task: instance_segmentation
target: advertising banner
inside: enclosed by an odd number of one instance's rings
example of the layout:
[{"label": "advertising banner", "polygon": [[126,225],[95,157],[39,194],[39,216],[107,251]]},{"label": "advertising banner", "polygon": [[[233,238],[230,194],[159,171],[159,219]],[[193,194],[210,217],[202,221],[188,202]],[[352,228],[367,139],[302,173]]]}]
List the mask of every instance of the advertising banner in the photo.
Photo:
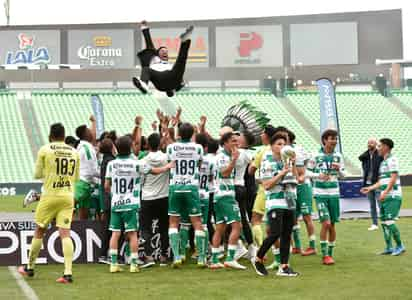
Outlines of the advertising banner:
[{"label": "advertising banner", "polygon": [[[191,39],[191,46],[189,51],[189,55],[187,63],[187,67],[209,67],[209,49],[208,32],[208,28],[204,27],[196,27],[193,32]],[[182,27],[183,28],[156,28],[150,29],[151,34],[154,45],[157,48],[164,46],[168,48],[169,54],[169,61],[173,63],[177,59],[178,52],[180,45],[180,40],[179,35],[186,29]],[[141,49],[144,49],[145,45],[143,35],[142,37],[142,42]]]},{"label": "advertising banner", "polygon": [[272,25],[268,26],[238,26],[216,27],[216,63],[217,67],[270,67],[283,65],[283,46],[282,27],[279,25]]},{"label": "advertising banner", "polygon": [[0,31],[0,64],[8,65],[25,64],[32,64],[36,65],[49,64],[60,64],[60,31],[56,30],[37,30],[33,31],[29,30],[16,31]]},{"label": "advertising banner", "polygon": [[135,68],[135,50],[133,30],[131,29],[122,29],[116,30],[112,30],[70,30],[68,33],[68,60],[69,64],[80,64],[84,68],[114,68],[118,69],[125,68]]}]

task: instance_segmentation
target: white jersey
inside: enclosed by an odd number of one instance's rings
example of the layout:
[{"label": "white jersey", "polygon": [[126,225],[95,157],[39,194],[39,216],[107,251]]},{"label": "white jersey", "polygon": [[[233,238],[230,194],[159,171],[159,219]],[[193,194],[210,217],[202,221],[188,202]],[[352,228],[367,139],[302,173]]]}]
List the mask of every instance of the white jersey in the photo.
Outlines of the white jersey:
[{"label": "white jersey", "polygon": [[235,177],[234,181],[235,185],[243,186],[245,185],[244,178],[245,173],[248,165],[252,160],[252,153],[245,149],[238,149],[239,153],[239,157],[236,162],[235,169],[236,169],[235,173]]},{"label": "white jersey", "polygon": [[171,169],[170,176],[170,185],[187,186],[199,186],[199,173],[200,163],[203,157],[203,149],[201,145],[188,141],[181,141],[172,144],[167,147],[167,152],[168,161],[175,161],[175,166]]},{"label": "white jersey", "polygon": [[151,167],[141,161],[136,160],[129,156],[119,156],[114,160],[110,161],[107,167],[106,175],[106,179],[111,180],[111,207],[112,211],[125,211],[140,208],[140,199],[141,185],[144,175],[150,173]]},{"label": "white jersey", "polygon": [[235,197],[235,192],[234,181],[236,170],[236,168],[233,168],[232,173],[227,177],[223,177],[222,170],[226,169],[231,162],[231,155],[224,150],[216,155],[216,161],[215,192],[215,198],[218,197],[230,196]]},{"label": "white jersey", "polygon": [[95,149],[91,143],[81,140],[77,148],[80,158],[80,179],[86,182],[91,183],[98,183],[100,180],[100,174],[98,170],[98,162]]},{"label": "white jersey", "polygon": [[[169,185],[169,172],[165,172],[160,174],[155,175],[153,174],[149,174],[145,176],[142,188],[142,200],[152,200],[164,198],[168,197]],[[141,160],[146,164],[153,168],[154,167],[156,168],[165,166],[167,163],[167,155],[160,151],[155,152],[150,152]]]},{"label": "white jersey", "polygon": [[201,164],[200,171],[200,180],[199,191],[200,199],[209,199],[209,193],[214,190],[213,189],[213,184],[215,172],[215,156],[210,154],[207,154],[203,159]]}]

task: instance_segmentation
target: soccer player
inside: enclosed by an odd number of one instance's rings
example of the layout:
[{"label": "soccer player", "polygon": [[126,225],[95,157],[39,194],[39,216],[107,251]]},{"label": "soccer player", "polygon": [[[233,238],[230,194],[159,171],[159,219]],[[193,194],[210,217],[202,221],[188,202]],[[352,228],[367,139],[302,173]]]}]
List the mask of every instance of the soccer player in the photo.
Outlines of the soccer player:
[{"label": "soccer player", "polygon": [[[209,212],[209,205],[210,191],[213,183],[215,168],[215,157],[212,155],[205,155],[202,160],[200,170],[200,182],[199,189],[200,201],[202,216],[202,223],[205,234],[205,245],[202,247],[203,253],[197,253],[206,259],[207,255],[209,237],[208,226],[207,227]],[[200,133],[195,136],[196,143],[202,146],[204,153],[208,153],[208,137],[204,134]]]},{"label": "soccer player", "polygon": [[[296,152],[296,164],[298,175],[297,197],[296,206],[296,222],[293,228],[293,236],[294,246],[292,250],[293,254],[301,253],[303,257],[316,254],[314,227],[311,214],[312,214],[312,187],[310,179],[306,174],[306,166],[309,156],[303,148],[304,147],[299,146],[294,143],[295,139],[294,133],[288,130],[289,141]],[[301,250],[300,232],[300,226],[297,219],[302,215],[306,228],[309,239],[309,247],[304,251]]]},{"label": "soccer player", "polygon": [[[262,221],[265,213],[265,194],[263,186],[259,183],[258,190],[252,212],[252,221],[251,219],[252,226],[252,230],[255,241],[258,247],[260,247],[263,241]],[[264,145],[260,151],[256,155],[252,163],[249,167],[249,174],[255,174],[256,171],[260,169],[261,162],[263,157],[266,153],[270,151],[270,138],[274,135],[275,129],[273,126],[269,125],[265,127],[264,131],[261,136],[262,144]],[[260,175],[256,177],[260,179]]]},{"label": "soccer player", "polygon": [[95,124],[96,122],[93,116],[89,119],[92,121],[92,129],[90,129],[85,125],[79,126],[76,130],[76,134],[80,141],[79,145],[77,147],[77,151],[79,152],[80,160],[80,179],[75,186],[75,194],[74,198],[79,208],[79,219],[84,220],[88,218],[89,209],[91,204],[92,190],[92,186],[100,181],[100,175],[98,165],[97,155],[93,145],[92,144],[94,140],[95,130]]},{"label": "soccer player", "polygon": [[172,97],[176,91],[179,91],[183,86],[183,76],[185,71],[188,54],[191,42],[190,36],[191,36],[193,30],[193,26],[189,26],[184,33],[180,35],[181,42],[178,56],[174,65],[168,64],[168,49],[165,47],[161,47],[156,50],[151,39],[149,28],[146,21],[142,21],[141,27],[146,43],[146,48],[137,54],[141,64],[142,69],[140,78],[134,77],[132,80],[134,85],[145,95],[148,91],[147,85],[150,80],[157,90],[165,92],[168,97]]},{"label": "soccer player", "polygon": [[328,129],[323,132],[321,137],[322,145],[320,150],[308,163],[307,168],[308,176],[312,177],[314,183],[314,187],[313,191],[318,210],[319,220],[321,222],[320,241],[323,264],[328,265],[334,264],[333,254],[336,238],[336,233],[335,224],[340,220],[340,195],[338,178],[345,177],[345,171],[343,158],[341,154],[335,150],[337,143],[338,132],[333,129]]},{"label": "soccer player", "polygon": [[[182,123],[178,129],[179,141],[172,144],[168,145],[166,152],[169,161],[174,161],[175,165],[171,170],[169,190],[169,239],[173,254],[173,267],[181,266],[182,262],[180,247],[186,246],[181,244],[179,232],[180,217],[188,215],[195,230],[195,241],[197,249],[200,254],[204,252],[203,247],[205,244],[205,233],[203,229],[201,218],[201,208],[199,194],[199,170],[203,156],[203,150],[202,146],[191,142],[194,131],[193,126],[189,123]],[[199,255],[197,263],[199,267],[205,267],[205,257]]]},{"label": "soccer player", "polygon": [[158,174],[168,171],[173,163],[171,163],[159,168],[152,168],[148,165],[131,157],[132,139],[126,135],[118,139],[116,143],[118,154],[115,160],[109,162],[107,168],[105,186],[105,191],[112,193],[111,204],[110,229],[112,233],[109,252],[111,257],[110,273],[115,273],[120,271],[117,258],[118,254],[118,243],[121,233],[122,225],[124,226],[124,230],[127,234],[131,250],[131,255],[130,272],[134,273],[139,271],[137,264],[138,254],[138,240],[137,233],[139,229],[138,216],[138,212],[140,204],[140,199],[141,185],[144,175],[149,173]]},{"label": "soccer player", "polygon": [[[239,269],[247,269],[239,263],[235,260],[235,254],[237,247],[241,229],[241,219],[238,205],[235,199],[235,189],[234,184],[236,164],[240,154],[237,148],[237,143],[236,138],[233,132],[226,132],[221,138],[221,143],[223,149],[216,157],[216,185],[214,199],[214,206],[216,229],[213,237],[212,248],[212,262],[210,266],[211,269],[216,269],[224,267]],[[228,253],[223,266],[218,259],[220,251],[219,247],[227,225],[231,225],[231,231],[228,242]]]},{"label": "soccer player", "polygon": [[253,135],[247,131],[241,134],[236,132],[235,134],[239,155],[235,168],[235,177],[234,181],[235,185],[235,198],[239,206],[241,217],[242,231],[244,239],[248,246],[248,249],[245,248],[241,240],[239,238],[239,244],[235,256],[236,260],[246,255],[249,259],[255,256],[257,249],[253,242],[252,232],[249,223],[249,219],[247,213],[247,191],[245,185],[245,174],[250,162],[252,161],[252,156],[248,149],[249,147],[253,145],[254,139]]},{"label": "soccer player", "polygon": [[296,187],[292,185],[283,185],[282,181],[285,175],[290,172],[297,178],[297,170],[294,156],[291,160],[292,165],[284,164],[281,158],[281,150],[287,143],[287,136],[277,133],[271,139],[271,145],[272,155],[267,155],[261,165],[260,173],[263,186],[265,190],[266,198],[265,204],[269,227],[269,233],[259,249],[253,264],[258,275],[265,276],[269,274],[263,264],[263,260],[266,253],[275,242],[280,238],[280,263],[277,274],[279,276],[298,276],[299,274],[289,267],[288,260],[289,260],[290,244],[292,229],[295,222],[296,192]]},{"label": "soccer player", "polygon": [[73,280],[72,275],[73,243],[70,237],[70,230],[74,205],[73,201],[74,185],[75,181],[79,179],[79,166],[80,162],[78,153],[70,146],[64,144],[65,134],[65,128],[61,123],[51,124],[49,137],[50,143],[44,146],[39,150],[35,166],[34,179],[42,179],[44,183],[40,201],[36,209],[35,218],[36,227],[29,254],[29,262],[25,267],[21,266],[18,270],[21,275],[30,277],[34,276],[35,263],[42,246],[42,240],[49,224],[55,219],[56,225],[59,229],[59,234],[61,239],[64,259],[64,275],[56,280],[60,283],[72,283]]},{"label": "soccer player", "polygon": [[[402,200],[402,194],[400,182],[398,159],[391,153],[395,143],[389,138],[384,138],[380,140],[380,144],[378,148],[379,154],[384,160],[381,162],[379,170],[379,181],[372,185],[361,189],[362,193],[367,194],[372,191],[379,189],[380,193],[379,200],[381,224],[383,229],[384,238],[386,246],[384,251],[380,254],[397,256],[405,252],[405,248],[401,240],[400,232],[396,224],[396,219],[398,218]],[[392,237],[397,245],[394,249],[392,245]]]}]

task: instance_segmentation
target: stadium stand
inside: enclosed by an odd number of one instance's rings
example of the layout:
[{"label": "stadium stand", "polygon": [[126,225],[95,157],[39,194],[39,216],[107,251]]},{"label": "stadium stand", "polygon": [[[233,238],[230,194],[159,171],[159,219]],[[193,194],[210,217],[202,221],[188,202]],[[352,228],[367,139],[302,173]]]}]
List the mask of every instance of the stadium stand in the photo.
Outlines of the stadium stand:
[{"label": "stadium stand", "polygon": [[[337,100],[342,142],[344,154],[355,166],[360,166],[357,157],[365,149],[367,138],[371,136],[381,137],[388,136],[392,137],[396,143],[395,152],[400,160],[401,174],[411,173],[412,167],[407,151],[412,148],[412,141],[404,136],[403,132],[412,132],[412,123],[409,117],[401,111],[386,98],[372,92],[337,92]],[[293,129],[297,137],[297,143],[312,151],[317,151],[319,144],[287,110],[282,103],[282,99],[278,99],[269,92],[255,91],[228,91],[224,92],[193,90],[179,93],[175,96],[176,105],[183,108],[182,119],[198,124],[200,115],[206,115],[208,119],[207,129],[216,136],[223,117],[229,107],[246,99],[260,110],[266,112],[274,125],[282,125]],[[17,98],[14,92],[0,94],[1,116],[0,127],[4,138],[9,141],[0,155],[1,166],[6,166],[0,173],[0,182],[11,182],[32,181],[33,157],[20,112]],[[50,123],[62,122],[66,125],[68,135],[74,135],[75,128],[81,124],[89,123],[88,119],[92,112],[90,97],[93,91],[32,91],[31,100],[40,130],[41,139],[46,142]],[[123,91],[98,91],[104,106],[106,129],[116,129],[119,134],[129,133],[133,127],[134,117],[138,114],[144,117],[143,131],[146,135],[151,132],[151,123],[155,118],[155,111],[160,105],[152,96],[139,94],[134,91],[121,90]],[[305,118],[317,129],[319,128],[319,98],[316,92],[294,92],[287,95],[288,99]],[[395,94],[400,101],[412,108],[412,92]],[[15,153],[26,159],[22,160],[10,160],[9,153]],[[22,138],[12,138],[16,135]]]},{"label": "stadium stand", "polygon": [[0,164],[1,168],[0,175],[0,182],[26,182],[33,181],[33,171],[34,161],[30,146],[25,130],[21,113],[19,107],[16,93],[0,93],[0,132],[2,143],[2,149],[0,152]]}]

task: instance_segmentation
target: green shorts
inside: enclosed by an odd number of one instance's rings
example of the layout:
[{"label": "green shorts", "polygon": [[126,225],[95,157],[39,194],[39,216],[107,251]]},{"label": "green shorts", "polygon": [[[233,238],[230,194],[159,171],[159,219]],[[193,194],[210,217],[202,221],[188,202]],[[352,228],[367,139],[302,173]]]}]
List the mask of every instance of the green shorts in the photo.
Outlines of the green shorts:
[{"label": "green shorts", "polygon": [[329,197],[315,197],[315,198],[317,205],[319,217],[319,220],[322,224],[322,222],[329,221],[333,224],[339,222],[340,218],[340,198],[337,196],[333,196]]},{"label": "green shorts", "polygon": [[402,202],[402,198],[400,197],[388,197],[383,201],[379,201],[380,213],[380,217],[381,221],[390,221],[395,219],[399,217],[399,214]]},{"label": "green shorts", "polygon": [[188,217],[201,216],[201,212],[199,194],[199,188],[196,186],[169,186],[168,211],[169,216],[178,216],[183,218]]},{"label": "green shorts", "polygon": [[230,224],[234,222],[240,222],[241,219],[239,206],[234,196],[230,196],[216,197],[216,195],[214,201],[215,223],[219,224],[223,223]]},{"label": "green shorts", "polygon": [[115,211],[111,211],[110,223],[109,230],[112,231],[121,231],[122,227],[124,228],[125,232],[136,231],[140,230],[139,229],[139,221],[138,210],[136,209],[132,209],[132,210],[116,212]]},{"label": "green shorts", "polygon": [[311,185],[307,184],[301,184],[297,186],[297,191],[296,212],[296,218],[302,215],[304,216],[313,214],[312,213],[312,197],[313,199],[312,189]]},{"label": "green shorts", "polygon": [[98,185],[97,188],[94,189],[92,194],[91,197],[91,203],[90,208],[94,208],[95,209],[97,213],[102,213],[105,211],[104,200],[103,189],[101,185]]},{"label": "green shorts", "polygon": [[75,191],[74,198],[77,203],[77,207],[82,208],[90,208],[91,204],[92,189],[91,184],[81,180],[80,180],[75,183]]}]

